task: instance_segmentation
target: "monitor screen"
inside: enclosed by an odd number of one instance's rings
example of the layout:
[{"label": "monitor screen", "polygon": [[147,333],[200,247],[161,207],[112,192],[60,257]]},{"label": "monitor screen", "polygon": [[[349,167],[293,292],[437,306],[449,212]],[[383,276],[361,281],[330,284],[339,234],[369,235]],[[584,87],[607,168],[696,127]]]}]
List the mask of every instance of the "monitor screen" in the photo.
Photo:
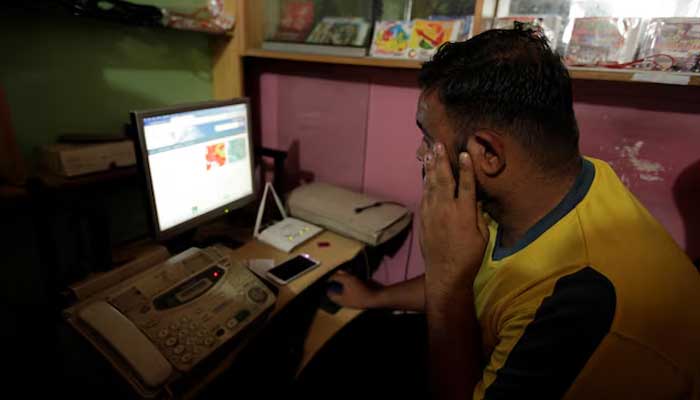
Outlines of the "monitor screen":
[{"label": "monitor screen", "polygon": [[139,134],[143,162],[147,180],[157,237],[192,226],[207,219],[251,200],[254,194],[249,114],[249,102],[244,99],[221,102],[211,102],[194,105],[134,113]]}]

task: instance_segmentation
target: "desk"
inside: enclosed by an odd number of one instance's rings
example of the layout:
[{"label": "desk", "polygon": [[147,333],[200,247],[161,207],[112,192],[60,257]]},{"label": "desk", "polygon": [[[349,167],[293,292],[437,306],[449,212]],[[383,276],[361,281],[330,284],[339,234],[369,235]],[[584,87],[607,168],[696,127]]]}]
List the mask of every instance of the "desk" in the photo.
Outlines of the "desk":
[{"label": "desk", "polygon": [[[338,235],[329,231],[325,231],[290,254],[284,253],[256,240],[249,241],[243,246],[234,250],[228,250],[230,255],[240,260],[265,258],[274,259],[276,264],[301,253],[307,253],[322,263],[318,267],[286,285],[278,287],[277,303],[267,320],[268,323],[297,296],[325,275],[354,258],[361,252],[364,246],[361,242]],[[310,326],[308,335],[304,343],[303,356],[298,372],[305,366],[328,340],[346,324],[359,315],[362,311],[342,308],[335,314],[330,314],[322,310],[317,310]],[[234,363],[238,354],[246,346],[247,340],[243,340],[240,345],[231,351],[221,362],[204,376],[185,389],[184,393],[175,393],[185,398],[192,398]],[[319,247],[318,242],[326,242],[330,245],[326,247]]]},{"label": "desk", "polygon": [[[364,245],[357,241],[326,231],[306,243],[290,254],[284,253],[256,240],[252,240],[236,250],[219,246],[228,256],[241,261],[251,259],[273,259],[277,264],[300,253],[307,253],[319,261],[320,265],[287,285],[277,286],[277,302],[264,320],[260,321],[248,332],[231,341],[215,356],[203,361],[201,365],[167,386],[159,398],[178,398],[191,399],[197,397],[214,382],[227,381],[225,375],[232,367],[248,369],[247,355],[254,354],[257,359],[259,349],[274,352],[272,357],[289,360],[286,376],[291,378],[300,371],[324,344],[347,323],[360,314],[359,310],[341,309],[335,314],[330,314],[320,309],[312,309],[318,304],[306,301],[320,293],[318,286],[304,293],[309,287],[334,270],[359,255]],[[103,291],[171,257],[163,246],[154,246],[143,251],[142,255],[118,269],[92,277],[89,281],[79,283],[72,286],[72,291],[81,300],[99,297]],[[287,358],[273,346],[276,342],[268,342],[268,334],[289,336],[289,331],[277,329],[290,321],[304,327],[294,338],[295,357]],[[319,242],[326,242],[328,246],[320,247]],[[260,361],[269,359],[261,356]],[[301,309],[303,316],[297,314]]]}]

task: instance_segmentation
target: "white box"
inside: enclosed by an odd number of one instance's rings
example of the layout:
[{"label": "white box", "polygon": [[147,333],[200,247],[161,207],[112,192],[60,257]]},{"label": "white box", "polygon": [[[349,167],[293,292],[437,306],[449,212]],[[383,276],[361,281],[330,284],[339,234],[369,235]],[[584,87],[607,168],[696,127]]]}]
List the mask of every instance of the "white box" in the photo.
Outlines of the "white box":
[{"label": "white box", "polygon": [[297,187],[290,195],[288,199],[290,214],[297,218],[301,219],[348,237],[353,238],[373,246],[380,245],[398,234],[412,222],[412,213],[405,207],[390,201],[385,201],[323,182],[315,182]]},{"label": "white box", "polygon": [[60,143],[42,147],[40,151],[40,163],[50,171],[61,176],[70,177],[109,170],[110,168],[132,166],[136,164],[134,145],[130,140],[116,142],[89,144],[76,144]]}]

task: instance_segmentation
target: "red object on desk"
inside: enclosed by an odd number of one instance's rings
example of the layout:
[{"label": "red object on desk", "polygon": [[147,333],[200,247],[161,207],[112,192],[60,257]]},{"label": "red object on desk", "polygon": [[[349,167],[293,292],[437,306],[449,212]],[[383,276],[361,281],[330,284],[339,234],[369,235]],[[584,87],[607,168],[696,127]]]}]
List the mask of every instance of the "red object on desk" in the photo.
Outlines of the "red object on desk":
[{"label": "red object on desk", "polygon": [[319,242],[317,243],[319,247],[330,247],[330,242],[324,241],[323,242]]}]

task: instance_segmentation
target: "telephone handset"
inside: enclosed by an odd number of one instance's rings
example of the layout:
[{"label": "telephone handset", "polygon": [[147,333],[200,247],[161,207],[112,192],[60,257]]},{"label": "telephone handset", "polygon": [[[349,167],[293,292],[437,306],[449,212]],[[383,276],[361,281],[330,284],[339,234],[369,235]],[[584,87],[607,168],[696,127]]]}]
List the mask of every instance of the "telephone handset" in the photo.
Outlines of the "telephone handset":
[{"label": "telephone handset", "polygon": [[100,335],[110,343],[113,347],[141,379],[144,384],[152,388],[160,386],[169,378],[173,371],[172,366],[149,339],[128,319],[110,304],[101,300],[88,305],[78,313],[78,317],[90,326]]}]

